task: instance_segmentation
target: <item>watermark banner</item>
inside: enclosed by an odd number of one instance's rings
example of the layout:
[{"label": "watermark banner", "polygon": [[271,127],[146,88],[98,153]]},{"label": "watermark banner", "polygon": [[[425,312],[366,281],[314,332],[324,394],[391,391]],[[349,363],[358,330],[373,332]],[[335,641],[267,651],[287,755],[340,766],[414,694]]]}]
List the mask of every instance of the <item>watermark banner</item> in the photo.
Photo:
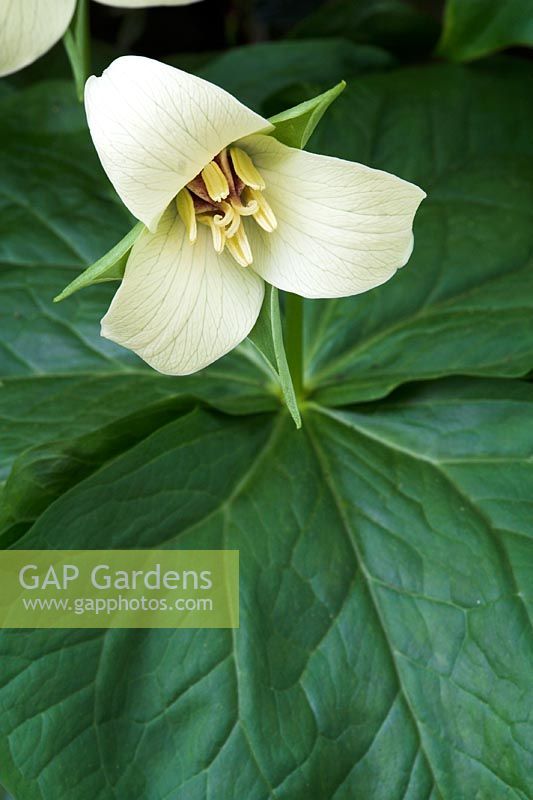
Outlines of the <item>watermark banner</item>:
[{"label": "watermark banner", "polygon": [[237,628],[239,624],[239,552],[232,550],[133,550],[42,551],[10,550],[0,552],[0,628]]}]

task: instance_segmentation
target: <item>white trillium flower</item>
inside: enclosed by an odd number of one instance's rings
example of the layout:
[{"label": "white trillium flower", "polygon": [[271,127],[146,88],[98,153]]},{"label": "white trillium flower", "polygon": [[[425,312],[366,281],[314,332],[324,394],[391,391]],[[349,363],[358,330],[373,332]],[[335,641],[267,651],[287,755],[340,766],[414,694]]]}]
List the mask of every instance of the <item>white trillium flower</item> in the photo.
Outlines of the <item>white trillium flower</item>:
[{"label": "white trillium flower", "polygon": [[[74,14],[77,0],[0,0],[0,77],[13,73],[29,65],[43,55],[61,39],[67,30]],[[174,6],[191,4],[198,0],[96,0],[101,4],[118,7],[133,8],[156,6]]]},{"label": "white trillium flower", "polygon": [[386,282],[410,257],[413,247],[412,225],[415,213],[425,194],[420,188],[395,176],[359,164],[293,149],[271,137],[273,126],[222,89],[190,74],[147,58],[130,56],[117,59],[101,76],[87,81],[85,97],[89,128],[103,167],[125,205],[146,227],[132,248],[121,284],[102,323],[102,335],[136,352],[157,371],[180,376],[198,371],[233,349],[248,335],[258,318],[264,295],[264,282],[307,298],[334,298],[359,294]]}]

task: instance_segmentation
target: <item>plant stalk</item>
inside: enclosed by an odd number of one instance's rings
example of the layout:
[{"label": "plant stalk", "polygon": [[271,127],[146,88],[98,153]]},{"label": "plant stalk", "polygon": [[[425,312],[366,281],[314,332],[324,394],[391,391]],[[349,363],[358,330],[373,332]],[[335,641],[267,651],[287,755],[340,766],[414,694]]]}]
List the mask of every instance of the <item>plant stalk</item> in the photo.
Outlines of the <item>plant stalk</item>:
[{"label": "plant stalk", "polygon": [[302,400],[304,392],[304,369],[303,356],[304,352],[303,341],[303,297],[289,293],[285,293],[285,318],[286,322],[285,331],[285,344],[287,360],[292,379],[297,400]]},{"label": "plant stalk", "polygon": [[85,83],[90,72],[90,64],[91,60],[90,51],[90,33],[88,0],[78,0],[75,19],[63,37],[64,46],[71,65],[79,103],[83,102]]}]

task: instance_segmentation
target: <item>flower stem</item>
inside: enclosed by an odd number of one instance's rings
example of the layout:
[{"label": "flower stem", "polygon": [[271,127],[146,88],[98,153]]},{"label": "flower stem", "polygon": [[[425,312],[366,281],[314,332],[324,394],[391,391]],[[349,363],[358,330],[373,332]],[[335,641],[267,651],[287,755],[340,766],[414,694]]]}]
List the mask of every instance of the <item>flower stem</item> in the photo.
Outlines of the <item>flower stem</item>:
[{"label": "flower stem", "polygon": [[74,22],[64,35],[63,41],[71,66],[75,83],[78,100],[83,103],[84,87],[90,71],[90,34],[88,0],[78,0],[77,8]]},{"label": "flower stem", "polygon": [[286,321],[285,340],[285,344],[287,360],[292,379],[297,400],[302,399],[304,387],[303,374],[303,297],[286,292],[285,297],[285,317]]}]

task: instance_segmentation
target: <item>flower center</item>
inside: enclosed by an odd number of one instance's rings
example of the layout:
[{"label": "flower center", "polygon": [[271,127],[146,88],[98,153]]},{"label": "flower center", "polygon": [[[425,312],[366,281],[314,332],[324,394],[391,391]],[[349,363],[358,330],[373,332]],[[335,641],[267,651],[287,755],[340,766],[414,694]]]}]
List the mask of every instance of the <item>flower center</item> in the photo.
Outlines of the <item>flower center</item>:
[{"label": "flower center", "polygon": [[266,185],[249,155],[240,148],[231,147],[223,149],[177,196],[176,201],[178,213],[186,228],[191,244],[197,241],[197,223],[210,227],[215,251],[222,254],[225,246],[240,266],[246,267],[254,263],[249,241],[244,228],[244,217],[252,217],[259,226],[270,234],[277,228],[277,220],[263,193]]}]

